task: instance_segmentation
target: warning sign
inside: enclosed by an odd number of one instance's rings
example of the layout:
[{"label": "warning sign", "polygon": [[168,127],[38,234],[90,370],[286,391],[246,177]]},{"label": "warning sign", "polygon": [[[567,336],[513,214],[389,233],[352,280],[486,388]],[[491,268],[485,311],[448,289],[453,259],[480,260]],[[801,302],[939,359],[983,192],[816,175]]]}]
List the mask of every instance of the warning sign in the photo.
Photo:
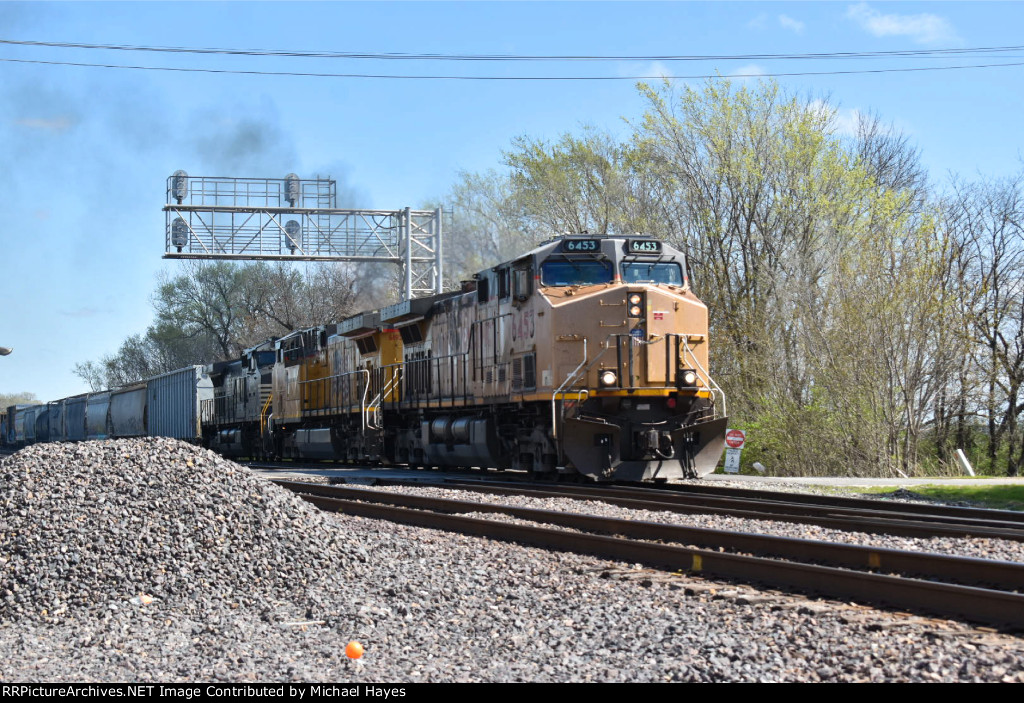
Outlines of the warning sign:
[{"label": "warning sign", "polygon": [[736,429],[729,429],[727,431],[725,439],[727,447],[734,449],[741,449],[744,447],[745,439],[745,434],[742,430]]},{"label": "warning sign", "polygon": [[729,448],[725,452],[725,460],[724,469],[726,473],[739,473],[740,469],[740,462],[741,450]]}]

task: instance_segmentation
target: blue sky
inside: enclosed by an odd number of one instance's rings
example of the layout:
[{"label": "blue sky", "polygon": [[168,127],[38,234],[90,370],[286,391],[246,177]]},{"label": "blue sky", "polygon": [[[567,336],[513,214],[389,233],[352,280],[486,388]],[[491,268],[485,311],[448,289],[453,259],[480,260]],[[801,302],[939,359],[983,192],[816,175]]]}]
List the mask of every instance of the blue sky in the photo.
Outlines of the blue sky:
[{"label": "blue sky", "polygon": [[[988,57],[791,61],[768,59],[682,63],[636,60],[585,63],[405,61],[187,55],[0,44],[0,209],[5,225],[0,253],[0,345],[16,347],[13,355],[0,359],[0,392],[32,391],[44,401],[83,392],[87,387],[71,372],[75,363],[113,352],[127,335],[144,331],[152,316],[150,300],[159,271],[175,272],[178,262],[162,260],[166,176],[181,168],[194,175],[260,177],[332,175],[350,206],[395,209],[441,198],[461,172],[495,168],[515,135],[553,138],[586,123],[625,135],[644,107],[632,81],[459,81],[212,74],[16,63],[3,59],[282,72],[521,76],[683,76],[719,73],[725,75],[1024,62],[1024,50]],[[786,2],[248,3],[0,3],[0,39],[116,45],[407,53],[630,56],[763,54],[957,49],[1021,45],[1024,5],[1016,3]],[[826,96],[840,108],[840,126],[860,112],[873,112],[908,135],[937,185],[955,175],[1003,177],[1021,169],[1024,66],[983,69],[778,78],[782,86],[812,98]]]}]

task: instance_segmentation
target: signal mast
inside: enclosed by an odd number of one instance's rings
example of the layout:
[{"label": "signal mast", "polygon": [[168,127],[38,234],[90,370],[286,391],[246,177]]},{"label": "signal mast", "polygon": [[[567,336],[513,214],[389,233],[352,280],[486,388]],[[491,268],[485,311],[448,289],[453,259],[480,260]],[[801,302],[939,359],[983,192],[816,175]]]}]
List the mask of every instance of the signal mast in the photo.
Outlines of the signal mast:
[{"label": "signal mast", "polygon": [[389,263],[400,267],[403,284],[403,301],[443,292],[441,220],[442,210],[384,210],[336,208],[336,182],[329,178],[301,179],[293,172],[280,179],[262,178],[194,177],[179,169],[167,179],[165,214],[165,259],[197,259],[358,262]]}]

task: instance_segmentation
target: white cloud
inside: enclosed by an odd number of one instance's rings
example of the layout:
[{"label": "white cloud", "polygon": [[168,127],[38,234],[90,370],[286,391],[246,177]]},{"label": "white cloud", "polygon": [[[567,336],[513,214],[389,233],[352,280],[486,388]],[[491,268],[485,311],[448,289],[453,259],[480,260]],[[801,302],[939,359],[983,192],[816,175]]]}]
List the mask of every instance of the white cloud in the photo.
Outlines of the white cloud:
[{"label": "white cloud", "polygon": [[766,74],[767,70],[763,67],[756,64],[750,64],[734,68],[727,76],[743,79],[744,78],[752,78],[762,76]]},{"label": "white cloud", "polygon": [[752,19],[746,24],[746,27],[752,29],[762,30],[766,28],[768,23],[768,16],[764,13],[760,13]]},{"label": "white cloud", "polygon": [[876,37],[895,36],[906,36],[921,44],[933,44],[959,40],[951,24],[943,17],[927,13],[909,15],[883,14],[862,2],[848,8],[846,17],[853,20],[863,29]]},{"label": "white cloud", "polygon": [[657,79],[670,79],[674,77],[672,69],[664,63],[657,61],[646,63],[639,63],[635,62],[618,64],[618,74],[622,76],[626,76]]},{"label": "white cloud", "polygon": [[805,27],[805,23],[785,15],[779,15],[778,18],[779,24],[784,28],[799,34],[802,33]]},{"label": "white cloud", "polygon": [[674,75],[671,69],[663,63],[658,61],[653,61],[647,68],[645,75],[654,78],[672,78]]},{"label": "white cloud", "polygon": [[72,127],[74,123],[72,119],[68,117],[47,118],[25,118],[14,120],[20,126],[60,133],[66,131]]},{"label": "white cloud", "polygon": [[856,136],[858,132],[858,127],[863,117],[863,113],[855,108],[846,109],[838,108],[835,113],[832,120],[835,133],[842,136]]},{"label": "white cloud", "polygon": [[100,314],[100,310],[94,307],[81,307],[76,309],[64,309],[58,310],[59,314],[65,317],[79,318],[86,317],[94,317]]}]

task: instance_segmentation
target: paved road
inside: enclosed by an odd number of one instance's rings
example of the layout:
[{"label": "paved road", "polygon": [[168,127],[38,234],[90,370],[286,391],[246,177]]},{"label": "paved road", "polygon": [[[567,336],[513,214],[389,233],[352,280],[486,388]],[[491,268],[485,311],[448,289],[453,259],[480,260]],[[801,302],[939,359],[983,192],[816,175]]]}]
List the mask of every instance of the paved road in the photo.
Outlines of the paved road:
[{"label": "paved road", "polygon": [[[714,474],[703,479],[712,483],[720,481],[750,483],[768,481],[786,484],[862,487],[883,486],[911,486],[928,484],[954,486],[1024,485],[1024,477],[1008,478],[947,478],[935,477],[913,478],[849,478],[827,477],[765,477],[750,475]],[[430,471],[410,472],[406,469],[375,469],[323,466],[294,469],[286,474],[309,474],[332,477],[343,477],[356,483],[361,479],[368,481],[372,478],[414,480],[418,478],[429,481],[435,480],[443,474],[462,479],[476,478],[482,475],[476,472],[451,473]],[[492,478],[501,477],[500,473],[491,471],[487,475]],[[287,478],[280,472],[268,472],[279,478]],[[514,476],[516,472],[508,471],[508,476]]]},{"label": "paved road", "polygon": [[705,478],[710,482],[723,481],[757,482],[768,480],[775,482],[809,485],[867,487],[878,486],[912,486],[929,484],[944,486],[1024,485],[1024,477],[972,478],[950,478],[934,477],[912,478],[849,478],[827,477],[764,477],[748,475],[722,474],[714,474]]}]

